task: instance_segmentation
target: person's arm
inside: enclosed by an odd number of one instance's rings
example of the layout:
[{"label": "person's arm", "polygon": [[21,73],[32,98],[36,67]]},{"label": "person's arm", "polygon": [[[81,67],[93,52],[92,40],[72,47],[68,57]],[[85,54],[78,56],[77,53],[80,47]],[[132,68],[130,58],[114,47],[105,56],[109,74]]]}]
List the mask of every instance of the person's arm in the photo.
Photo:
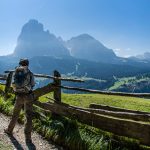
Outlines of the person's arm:
[{"label": "person's arm", "polygon": [[33,73],[31,73],[31,83],[32,89],[35,85],[35,79]]}]

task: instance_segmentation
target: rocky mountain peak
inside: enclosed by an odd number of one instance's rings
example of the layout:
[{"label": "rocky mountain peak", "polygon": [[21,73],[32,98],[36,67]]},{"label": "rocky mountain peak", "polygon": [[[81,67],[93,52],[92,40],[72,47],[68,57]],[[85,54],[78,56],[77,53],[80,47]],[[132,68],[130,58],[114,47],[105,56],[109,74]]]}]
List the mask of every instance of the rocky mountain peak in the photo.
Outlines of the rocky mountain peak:
[{"label": "rocky mountain peak", "polygon": [[117,57],[113,51],[113,50],[107,48],[97,40],[93,37],[87,34],[81,34],[81,35],[71,38],[71,40],[67,41],[67,48],[69,49],[72,56],[77,58],[84,59],[92,61],[97,61],[106,62],[115,61],[115,60]]},{"label": "rocky mountain peak", "polygon": [[48,30],[46,31],[44,30],[43,25],[36,20],[35,19],[31,19],[33,20],[30,20],[23,26],[20,34],[18,38],[17,45],[15,49],[14,54],[15,56],[24,57],[44,56],[50,56],[61,57],[68,56],[70,55],[68,49],[57,39],[55,35],[51,34]]},{"label": "rocky mountain peak", "polygon": [[29,20],[22,28],[22,31],[23,33],[27,32],[25,33],[30,32],[43,32],[44,31],[43,26],[43,24],[39,23],[37,20],[33,19]]}]

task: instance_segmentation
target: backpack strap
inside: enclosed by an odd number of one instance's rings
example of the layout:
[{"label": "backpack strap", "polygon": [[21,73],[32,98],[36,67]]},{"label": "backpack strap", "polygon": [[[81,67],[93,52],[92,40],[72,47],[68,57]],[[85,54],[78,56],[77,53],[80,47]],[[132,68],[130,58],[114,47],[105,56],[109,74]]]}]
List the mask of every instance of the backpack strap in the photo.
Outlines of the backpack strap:
[{"label": "backpack strap", "polygon": [[28,86],[29,84],[32,88],[33,87],[35,83],[33,83],[34,81],[33,73],[28,69],[28,73],[30,76],[30,80]]}]

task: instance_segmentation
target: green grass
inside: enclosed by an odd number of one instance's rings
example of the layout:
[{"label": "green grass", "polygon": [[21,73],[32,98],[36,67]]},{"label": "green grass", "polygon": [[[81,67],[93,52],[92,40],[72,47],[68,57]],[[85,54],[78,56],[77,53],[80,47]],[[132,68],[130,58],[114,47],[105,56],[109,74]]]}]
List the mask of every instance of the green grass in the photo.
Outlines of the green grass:
[{"label": "green grass", "polygon": [[[88,126],[79,124],[76,120],[71,120],[67,118],[59,116],[52,116],[50,115],[52,114],[43,112],[41,109],[34,107],[35,116],[33,120],[33,126],[35,130],[48,140],[51,140],[58,144],[70,149],[74,150],[81,149],[94,150],[98,150],[99,148],[103,149],[107,149],[109,147],[110,143],[109,137],[103,133],[103,134],[98,131],[94,130]],[[8,115],[11,115],[12,113],[14,100],[12,96],[9,100],[5,101],[3,97],[0,97],[0,112],[2,112]],[[22,111],[19,118],[19,122],[22,123],[24,122],[24,114]]]},{"label": "green grass", "polygon": [[114,83],[115,84],[108,89],[110,90],[114,90],[120,87],[121,85],[126,84],[130,82],[132,82],[137,78],[133,77],[125,77],[123,78],[116,78],[117,81]]},{"label": "green grass", "polygon": [[[34,107],[35,116],[33,120],[33,124],[34,130],[35,130],[48,140],[51,140],[60,145],[72,150],[79,150],[77,149],[84,150],[130,150],[145,149],[149,149],[145,147],[144,148],[139,145],[138,142],[132,139],[118,137],[114,135],[86,125],[80,123],[75,120],[71,120],[71,119],[65,117],[55,116],[51,115],[51,113],[45,112],[39,108],[38,107]],[[90,103],[104,104],[107,105],[114,106],[131,109],[137,110],[150,111],[150,107],[149,109],[150,104],[149,100],[137,98],[124,97],[116,96],[109,96],[97,94],[62,94],[62,98],[63,102],[73,105],[79,106],[82,107],[88,107]],[[11,115],[12,113],[14,101],[14,95],[10,95],[9,99],[5,101],[3,97],[1,95],[0,100],[0,112],[6,113],[7,115]],[[20,115],[19,121],[23,123],[24,119],[23,111]],[[49,100],[45,97],[46,95],[42,97],[39,99],[44,102]],[[47,94],[47,96],[52,97],[52,94]]]},{"label": "green grass", "polygon": [[5,143],[0,140],[0,150],[13,150],[13,148],[11,146],[4,144]]},{"label": "green grass", "polygon": [[125,84],[127,85],[131,85],[139,83],[144,81],[149,82],[150,78],[150,77],[144,76],[142,76],[138,77],[134,76],[132,77],[128,77],[120,78],[116,78],[116,81],[115,81],[113,86],[109,87],[108,91],[109,89],[111,91],[116,90]]},{"label": "green grass", "polygon": [[[128,109],[143,111],[150,112],[150,99],[138,98],[132,97],[114,96],[98,94],[62,94],[62,101],[65,103],[72,105],[83,107],[90,107],[88,106],[92,103],[101,104],[105,105],[118,107]],[[49,100],[45,96],[52,97],[52,94],[48,94],[46,95],[41,97],[40,100],[44,102]]]},{"label": "green grass", "polygon": [[[128,109],[134,110],[145,111],[150,112],[150,99],[138,98],[132,97],[114,96],[98,94],[67,94],[63,93],[62,96],[62,101],[65,103],[76,106],[83,107],[90,107],[88,106],[92,103],[101,104],[105,105],[118,107]],[[118,144],[119,149],[140,149],[140,148],[135,146],[138,146],[131,139],[125,138],[116,137],[115,135],[110,134],[108,139],[111,139],[111,138],[116,140],[120,142],[118,143],[123,143],[119,145]],[[53,96],[52,94],[48,94],[43,96],[40,98],[40,101],[44,102],[48,101],[47,96],[52,98]],[[111,148],[109,149],[115,149],[112,145],[113,142],[110,140],[111,141],[108,145],[108,141],[106,146],[110,145]],[[106,133],[102,133],[99,129],[98,132],[102,135]],[[123,144],[124,146],[119,146]],[[91,129],[92,131],[91,127],[89,127]],[[94,132],[95,130],[95,129],[93,130]],[[106,144],[105,142],[104,146]],[[88,137],[87,135],[86,137]],[[90,139],[90,136],[89,137]]]}]

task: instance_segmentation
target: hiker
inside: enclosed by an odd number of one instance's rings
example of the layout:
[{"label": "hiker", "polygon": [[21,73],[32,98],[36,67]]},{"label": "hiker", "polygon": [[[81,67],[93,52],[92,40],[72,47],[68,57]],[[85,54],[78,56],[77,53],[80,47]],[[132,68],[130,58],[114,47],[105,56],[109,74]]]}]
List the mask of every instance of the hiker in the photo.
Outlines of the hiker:
[{"label": "hiker", "polygon": [[14,108],[12,118],[9,124],[7,129],[5,129],[5,132],[10,135],[14,134],[13,133],[13,130],[14,128],[20,113],[22,107],[24,106],[24,109],[26,117],[25,128],[24,130],[26,143],[32,143],[31,137],[32,125],[32,116],[33,102],[34,98],[33,95],[32,90],[35,84],[34,79],[33,73],[29,70],[28,65],[29,67],[29,63],[28,59],[20,59],[19,66],[15,69],[14,78],[14,91],[16,95],[16,99]]}]

